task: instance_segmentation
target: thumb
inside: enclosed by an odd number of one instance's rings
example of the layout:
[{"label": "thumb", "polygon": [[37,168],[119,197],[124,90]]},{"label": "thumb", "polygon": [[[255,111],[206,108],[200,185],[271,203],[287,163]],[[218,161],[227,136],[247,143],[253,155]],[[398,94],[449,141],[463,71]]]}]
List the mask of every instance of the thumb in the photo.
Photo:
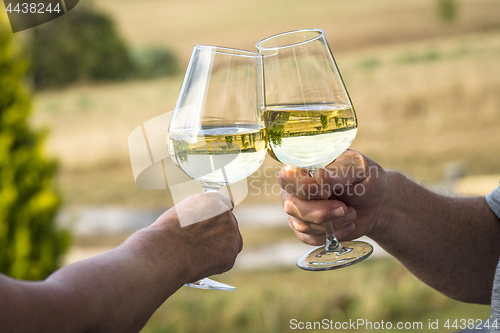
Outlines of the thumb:
[{"label": "thumb", "polygon": [[320,184],[328,184],[332,189],[332,186],[346,186],[359,183],[365,180],[368,176],[368,166],[367,159],[361,154],[352,150],[347,150],[335,160],[324,169],[318,169],[315,174],[316,181]]}]

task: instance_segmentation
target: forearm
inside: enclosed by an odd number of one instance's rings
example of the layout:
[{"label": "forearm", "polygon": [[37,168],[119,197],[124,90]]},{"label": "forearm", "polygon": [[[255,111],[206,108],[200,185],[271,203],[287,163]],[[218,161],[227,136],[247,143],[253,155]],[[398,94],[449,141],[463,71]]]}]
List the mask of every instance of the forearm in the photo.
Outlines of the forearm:
[{"label": "forearm", "polygon": [[[12,279],[0,274],[0,326],[2,332],[138,332],[157,308],[172,294],[185,283],[192,282],[204,277],[225,272],[233,266],[237,255],[242,248],[242,240],[235,217],[231,211],[232,204],[228,199],[216,193],[206,193],[191,196],[163,214],[150,226],[137,232],[118,248],[87,260],[64,267],[54,273],[43,282],[28,282]],[[180,226],[178,211],[194,216],[196,223]]]},{"label": "forearm", "polygon": [[469,302],[489,303],[494,273],[500,254],[498,243],[500,236],[500,221],[491,211],[482,197],[466,198],[441,196],[428,190],[395,172],[389,172],[386,204],[380,215],[374,235],[369,235],[387,251],[394,256],[414,274],[424,282],[450,297]]},{"label": "forearm", "polygon": [[[176,240],[166,241],[157,238],[168,237],[155,229],[145,229],[135,234],[121,246],[102,255],[62,268],[44,281],[35,283],[19,282],[19,311],[10,311],[20,317],[10,321],[16,325],[12,331],[31,332],[138,332],[159,305],[186,282],[186,269],[181,265],[184,261],[182,253],[178,253]],[[154,246],[163,243],[168,246],[153,248]]]}]

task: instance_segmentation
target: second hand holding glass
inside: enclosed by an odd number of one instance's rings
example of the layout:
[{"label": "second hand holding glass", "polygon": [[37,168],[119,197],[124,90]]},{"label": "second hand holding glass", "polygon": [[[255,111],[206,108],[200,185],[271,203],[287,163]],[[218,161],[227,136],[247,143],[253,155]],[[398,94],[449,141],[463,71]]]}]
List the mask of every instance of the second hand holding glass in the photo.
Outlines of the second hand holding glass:
[{"label": "second hand holding glass", "polygon": [[[169,127],[169,151],[174,162],[188,175],[200,183],[204,192],[215,192],[224,187],[244,179],[253,173],[261,166],[266,154],[265,128],[262,116],[264,105],[262,55],[247,51],[211,46],[195,45]],[[235,291],[234,287],[205,278],[187,286],[204,289]]]},{"label": "second hand holding glass", "polygon": [[[323,32],[317,29],[308,29],[284,33],[267,38],[256,44],[258,52],[264,56],[266,106],[265,119],[268,137],[269,153],[280,162],[299,168],[307,169],[312,174],[319,168],[326,167],[349,147],[357,133],[357,121],[355,112]],[[296,264],[302,269],[315,271],[328,270],[345,267],[367,258],[374,250],[370,244],[358,241],[338,242],[335,236],[332,222],[325,223],[326,235],[326,245],[315,249],[299,258]]]}]

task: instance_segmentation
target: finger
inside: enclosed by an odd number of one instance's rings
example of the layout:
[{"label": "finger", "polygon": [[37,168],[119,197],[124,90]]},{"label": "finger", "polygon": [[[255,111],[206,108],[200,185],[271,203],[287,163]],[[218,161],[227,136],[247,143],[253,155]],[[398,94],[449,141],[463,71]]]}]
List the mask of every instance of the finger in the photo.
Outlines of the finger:
[{"label": "finger", "polygon": [[238,253],[240,253],[242,251],[243,247],[243,238],[241,233],[239,229],[239,225],[237,220],[233,214],[230,215],[232,215],[234,220],[236,224],[237,231],[239,244],[239,248]]},{"label": "finger", "polygon": [[288,217],[288,221],[291,228],[292,229],[301,233],[313,235],[325,235],[325,229],[323,225],[305,221],[295,217],[289,215]]},{"label": "finger", "polygon": [[287,214],[308,222],[319,223],[332,222],[344,225],[346,213],[348,209],[346,205],[342,202],[337,200],[304,200],[289,194],[283,194],[282,199],[284,210]]},{"label": "finger", "polygon": [[[324,225],[324,223],[320,224],[309,222],[293,216],[289,215],[288,220],[289,224],[292,229],[301,233],[315,235],[325,235],[326,231]],[[342,230],[342,234],[338,234],[341,236],[346,235],[354,230],[349,227],[349,225],[354,223],[355,218],[356,214],[355,210],[351,207],[349,207],[346,220],[337,221],[337,223],[333,223],[333,227],[336,234]]]},{"label": "finger", "polygon": [[[340,200],[348,205],[353,205],[357,207],[369,205],[373,205],[374,199],[379,197],[384,191],[385,187],[384,183],[385,171],[374,161],[352,150],[347,150],[324,170],[320,169],[314,174],[317,181],[322,187],[323,191],[330,194],[330,198],[334,198]],[[369,192],[371,195],[364,195]]]},{"label": "finger", "polygon": [[326,238],[324,234],[322,235],[314,235],[301,233],[295,230],[294,231],[297,237],[301,241],[306,244],[316,246],[324,245],[326,241]]},{"label": "finger", "polygon": [[[240,231],[239,226],[238,219],[237,221],[236,217],[232,211],[227,212],[230,214],[226,217],[220,217],[225,220],[221,220],[221,221],[225,221],[226,220],[224,219],[228,219],[229,227],[231,232],[234,232],[238,243],[238,252],[239,254],[242,250],[243,246],[243,238]],[[223,198],[229,200],[229,199],[224,196],[220,195]]]},{"label": "finger", "polygon": [[328,198],[329,193],[322,190],[315,178],[310,175],[309,171],[293,167],[285,164],[281,169],[278,176],[278,182],[282,189],[283,189],[288,193],[296,196],[302,199],[313,199]]},{"label": "finger", "polygon": [[319,169],[315,174],[316,180],[321,183],[322,180],[327,183],[344,185],[349,184],[355,184],[364,180],[368,175],[367,162],[365,157],[361,154],[352,150],[347,150],[324,169]]},{"label": "finger", "polygon": [[348,223],[342,227],[335,230],[335,236],[336,236],[338,240],[342,241],[354,231],[356,227],[354,222],[350,222]]},{"label": "finger", "polygon": [[[312,245],[318,246],[326,244],[326,235],[324,232],[320,234],[316,234],[306,233],[301,232],[292,228],[297,237],[303,242],[307,244]],[[352,234],[355,229],[355,223],[351,222],[341,228],[338,228],[335,232],[337,239],[341,241],[347,238],[351,234]]]}]

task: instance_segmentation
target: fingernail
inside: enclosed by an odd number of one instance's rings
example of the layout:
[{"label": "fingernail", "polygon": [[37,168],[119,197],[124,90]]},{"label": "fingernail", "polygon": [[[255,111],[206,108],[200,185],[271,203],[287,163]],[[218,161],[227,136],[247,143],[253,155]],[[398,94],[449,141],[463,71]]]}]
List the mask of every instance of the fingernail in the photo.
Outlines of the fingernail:
[{"label": "fingernail", "polygon": [[355,224],[354,223],[351,223],[347,224],[344,228],[344,236],[352,232],[355,228]]},{"label": "fingernail", "polygon": [[336,217],[341,217],[345,216],[345,212],[343,208],[341,207],[337,207],[339,208],[334,209],[333,214]]},{"label": "fingernail", "polygon": [[287,200],[287,202],[286,200],[283,206],[284,207],[284,211],[288,214],[289,214],[294,211],[294,206],[292,202]]},{"label": "fingernail", "polygon": [[354,210],[350,210],[345,216],[345,221],[348,222],[354,221],[354,220],[356,217],[356,211]]}]

